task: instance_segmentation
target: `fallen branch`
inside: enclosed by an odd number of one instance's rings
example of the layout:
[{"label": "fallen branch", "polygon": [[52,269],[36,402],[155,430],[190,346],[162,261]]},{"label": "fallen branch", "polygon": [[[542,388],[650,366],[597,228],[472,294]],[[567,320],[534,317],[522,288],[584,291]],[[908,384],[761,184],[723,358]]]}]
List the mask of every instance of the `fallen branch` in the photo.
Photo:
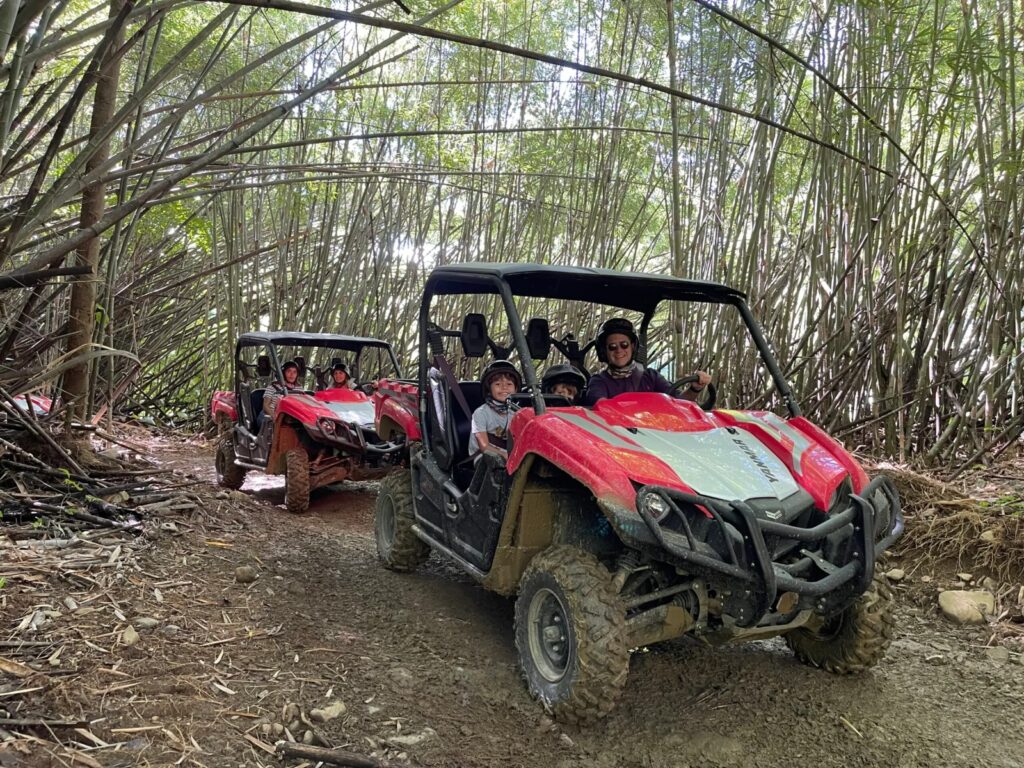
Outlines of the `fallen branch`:
[{"label": "fallen branch", "polygon": [[57,720],[41,718],[0,718],[0,727],[43,727],[80,728],[88,724],[88,719],[68,720]]},{"label": "fallen branch", "polygon": [[277,752],[283,756],[294,757],[318,761],[350,768],[407,768],[408,764],[384,760],[342,750],[325,748],[295,743],[282,742],[277,745]]}]

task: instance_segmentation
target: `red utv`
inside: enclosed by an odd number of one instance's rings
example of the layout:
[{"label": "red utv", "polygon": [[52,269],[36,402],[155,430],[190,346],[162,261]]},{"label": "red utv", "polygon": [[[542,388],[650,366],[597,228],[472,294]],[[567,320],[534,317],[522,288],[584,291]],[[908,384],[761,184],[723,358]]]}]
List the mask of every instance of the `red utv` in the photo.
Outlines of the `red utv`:
[{"label": "red utv", "polygon": [[[531,693],[559,718],[578,723],[608,714],[626,681],[631,649],[690,634],[712,644],[782,635],[801,661],[838,673],[859,672],[879,661],[890,641],[893,627],[891,590],[876,574],[876,559],[898,538],[904,526],[893,483],[881,475],[872,480],[841,445],[804,417],[741,292],[719,284],[596,269],[507,264],[468,264],[439,267],[429,276],[421,306],[418,382],[383,382],[375,397],[378,435],[409,444],[410,466],[385,478],[378,498],[375,523],[378,553],[386,568],[411,571],[434,551],[463,568],[489,590],[517,596],[514,631],[521,667]],[[759,356],[785,417],[765,410],[705,410],[693,402],[658,393],[627,393],[584,408],[540,391],[534,361],[546,361],[553,349],[582,369],[594,341],[581,346],[572,334],[552,339],[548,322],[631,313],[638,315],[638,361],[645,364],[651,324],[669,326],[671,304],[677,318],[696,311],[729,314],[730,336]],[[480,382],[455,377],[483,356],[519,359],[526,391],[512,396],[508,462],[486,453],[474,462],[467,451],[471,413],[483,400]],[[507,337],[493,338],[483,314],[465,313],[460,329],[442,327],[453,299],[495,303],[491,316],[507,327]],[[555,308],[548,316],[522,321],[521,310],[533,312],[546,301]],[[564,307],[583,302],[585,311],[571,314]]]},{"label": "red utv", "polygon": [[[377,378],[401,373],[391,346],[377,339],[312,333],[276,332],[242,334],[235,348],[235,390],[214,392],[210,412],[222,436],[216,456],[217,483],[233,489],[240,488],[248,471],[261,470],[269,474],[286,474],[286,508],[292,513],[307,511],[311,490],[346,479],[358,480],[379,478],[391,471],[404,456],[403,436],[395,442],[380,439],[375,430],[373,406],[368,396]],[[285,381],[281,366],[291,360],[299,369],[298,387],[280,396],[273,419],[264,413],[264,396],[273,383]],[[360,388],[331,388],[330,369],[338,362],[346,364],[352,383],[363,382]]]}]

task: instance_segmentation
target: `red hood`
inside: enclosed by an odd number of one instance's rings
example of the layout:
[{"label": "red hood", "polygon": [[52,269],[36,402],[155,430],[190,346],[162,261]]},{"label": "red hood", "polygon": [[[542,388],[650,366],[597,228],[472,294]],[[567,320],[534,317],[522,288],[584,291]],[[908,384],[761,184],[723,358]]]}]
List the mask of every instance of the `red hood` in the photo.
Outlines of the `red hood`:
[{"label": "red hood", "polygon": [[568,472],[600,495],[605,494],[632,508],[637,484],[654,484],[723,499],[786,498],[802,488],[810,494],[818,506],[826,509],[833,493],[849,472],[829,450],[781,418],[767,412],[704,411],[694,403],[654,393],[631,393],[601,401],[593,408],[555,408],[538,417],[529,408],[516,415],[511,428],[515,443],[508,467],[512,472],[527,453],[537,453]]},{"label": "red hood", "polygon": [[372,426],[374,418],[373,405],[365,394],[356,390],[339,389],[318,391],[313,395],[302,393],[289,394],[282,399],[278,407],[278,412],[292,416],[305,424],[314,424],[318,418],[327,418],[364,426]]}]

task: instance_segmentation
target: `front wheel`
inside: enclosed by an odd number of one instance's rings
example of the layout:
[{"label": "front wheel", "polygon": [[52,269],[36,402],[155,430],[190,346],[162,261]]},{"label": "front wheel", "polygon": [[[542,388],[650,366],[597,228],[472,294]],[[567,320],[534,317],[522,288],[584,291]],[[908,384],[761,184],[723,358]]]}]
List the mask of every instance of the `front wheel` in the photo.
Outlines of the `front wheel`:
[{"label": "front wheel", "polygon": [[817,630],[797,629],[785,635],[786,642],[801,662],[837,674],[853,674],[860,673],[873,666],[883,657],[893,638],[895,626],[893,592],[884,576],[876,571],[870,587],[854,604],[828,620]]},{"label": "front wheel", "polygon": [[294,514],[301,514],[307,511],[309,506],[310,488],[309,461],[306,451],[302,448],[295,448],[285,453],[286,469],[285,504],[288,511]]},{"label": "front wheel", "polygon": [[530,691],[557,719],[572,723],[592,722],[608,714],[613,708],[625,684],[629,662],[624,606],[612,583],[611,573],[592,555],[573,547],[554,546],[536,556],[523,574],[515,607],[515,640],[521,668]]},{"label": "front wheel", "polygon": [[238,466],[235,462],[234,448],[230,432],[222,437],[218,445],[215,457],[215,465],[216,477],[218,485],[234,490],[238,490],[242,486],[247,472],[245,468]]},{"label": "front wheel", "polygon": [[386,568],[400,572],[412,571],[427,560],[430,554],[430,547],[416,535],[412,528],[415,522],[413,507],[413,495],[411,474],[410,470],[398,470],[387,475],[381,483],[376,503],[374,526],[377,550],[380,559]]}]

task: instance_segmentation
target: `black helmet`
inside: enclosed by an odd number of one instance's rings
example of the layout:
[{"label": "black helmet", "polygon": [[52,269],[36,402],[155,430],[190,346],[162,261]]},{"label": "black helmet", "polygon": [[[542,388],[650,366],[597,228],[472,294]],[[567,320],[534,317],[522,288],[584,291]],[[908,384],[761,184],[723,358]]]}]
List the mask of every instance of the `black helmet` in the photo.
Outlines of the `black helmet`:
[{"label": "black helmet", "polygon": [[340,371],[348,374],[347,367],[344,363],[338,362],[333,365],[331,369],[332,373],[335,372]]},{"label": "black helmet", "polygon": [[599,362],[608,363],[607,351],[606,347],[609,336],[616,334],[626,335],[631,340],[635,356],[639,341],[632,322],[625,318],[617,317],[605,321],[600,328],[596,341],[596,351]]},{"label": "black helmet", "polygon": [[549,368],[544,374],[542,378],[541,385],[542,392],[549,393],[555,385],[561,383],[570,384],[576,387],[578,392],[582,392],[586,385],[586,378],[574,367],[568,364],[557,364]]},{"label": "black helmet", "polygon": [[288,360],[283,363],[281,367],[282,373],[289,368],[293,368],[301,373],[300,367],[296,361],[292,360]]},{"label": "black helmet", "polygon": [[509,376],[513,379],[517,392],[522,386],[522,378],[520,373],[512,363],[506,360],[495,360],[486,366],[481,376],[481,383],[483,395],[485,402],[490,395],[490,380],[495,376],[499,374],[504,374]]}]

